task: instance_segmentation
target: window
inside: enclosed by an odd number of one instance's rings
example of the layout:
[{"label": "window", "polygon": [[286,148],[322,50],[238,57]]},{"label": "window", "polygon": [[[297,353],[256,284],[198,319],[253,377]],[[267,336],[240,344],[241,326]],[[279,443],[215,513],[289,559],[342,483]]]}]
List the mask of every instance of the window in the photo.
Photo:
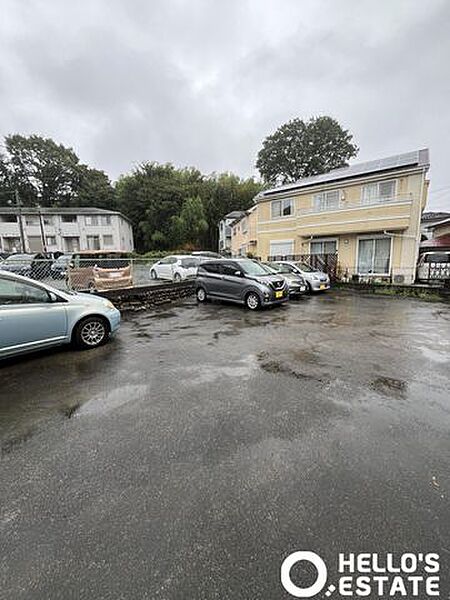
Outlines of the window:
[{"label": "window", "polygon": [[98,224],[98,217],[95,215],[87,215],[89,216],[85,216],[85,224],[88,226],[97,226]]},{"label": "window", "polygon": [[310,243],[310,254],[322,254],[337,253],[337,244],[336,240],[315,240]]},{"label": "window", "polygon": [[0,217],[0,222],[15,223],[17,223],[17,216],[14,214],[5,214],[1,216]]},{"label": "window", "polygon": [[12,237],[8,237],[10,238],[3,238],[3,246],[5,251],[8,252],[17,252],[21,247],[21,243],[20,238]]},{"label": "window", "polygon": [[55,246],[56,244],[56,237],[54,236],[47,236],[46,239],[46,244],[49,246]]},{"label": "window", "polygon": [[106,246],[113,246],[114,243],[112,235],[103,235],[103,245]]},{"label": "window", "polygon": [[293,199],[287,198],[288,199],[278,200],[272,201],[271,206],[271,214],[272,218],[279,218],[288,216],[293,215],[294,209],[294,203]]},{"label": "window", "polygon": [[26,216],[25,217],[25,222],[27,226],[34,226],[39,225],[39,218],[38,216],[34,216],[28,215]]},{"label": "window", "polygon": [[358,246],[358,273],[363,274],[369,274],[388,275],[389,273],[390,262],[391,240],[390,238],[373,238],[371,239],[360,239]]},{"label": "window", "polygon": [[278,241],[270,242],[270,256],[288,256],[293,255],[294,251],[294,242],[289,240],[287,241]]},{"label": "window", "polygon": [[80,246],[80,241],[79,237],[75,236],[70,236],[72,237],[64,237],[63,240],[64,244],[64,248],[66,252],[74,252],[79,250]]},{"label": "window", "polygon": [[223,263],[221,266],[221,271],[223,275],[230,276],[235,276],[236,271],[240,270],[239,266],[235,263]]},{"label": "window", "polygon": [[362,204],[370,204],[392,200],[395,196],[396,188],[396,180],[388,180],[386,181],[376,182],[364,185],[362,188]]},{"label": "window", "polygon": [[47,291],[41,288],[29,284],[7,279],[8,278],[0,278],[0,305],[23,304],[28,304],[45,303],[50,302],[50,297]]},{"label": "window", "polygon": [[204,263],[206,264],[202,264],[200,268],[207,272],[207,273],[214,274],[218,274],[220,271],[220,264],[216,263]]},{"label": "window", "polygon": [[241,223],[242,233],[245,234],[247,233],[248,229],[248,219],[246,218],[244,218]]},{"label": "window", "polygon": [[100,250],[100,240],[99,236],[95,236],[89,235],[87,237],[87,246],[88,250]]},{"label": "window", "polygon": [[77,221],[77,216],[75,215],[62,215],[61,218],[62,223],[76,223]]},{"label": "window", "polygon": [[333,210],[339,208],[340,190],[332,190],[323,192],[314,195],[313,199],[314,207],[317,211],[322,211]]},{"label": "window", "polygon": [[111,215],[103,215],[100,217],[101,225],[106,226],[112,225],[111,224]]}]

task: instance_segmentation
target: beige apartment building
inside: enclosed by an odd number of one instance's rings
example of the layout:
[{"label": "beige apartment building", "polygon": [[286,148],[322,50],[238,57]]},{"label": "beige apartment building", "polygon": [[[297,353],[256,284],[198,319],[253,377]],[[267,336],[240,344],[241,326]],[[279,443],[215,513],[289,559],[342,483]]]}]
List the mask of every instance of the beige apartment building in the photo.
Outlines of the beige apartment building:
[{"label": "beige apartment building", "polygon": [[[243,254],[250,245],[252,254],[266,260],[272,257],[289,257],[312,254],[338,253],[338,275],[344,279],[357,275],[361,278],[373,278],[401,283],[414,282],[420,237],[420,221],[427,199],[428,182],[426,176],[429,166],[429,151],[424,149],[379,160],[356,164],[261,192],[256,198],[256,207],[250,215],[246,215],[247,222],[243,229],[242,219],[232,226],[236,229],[233,255]],[[250,226],[250,219],[254,219],[255,234]]]}]

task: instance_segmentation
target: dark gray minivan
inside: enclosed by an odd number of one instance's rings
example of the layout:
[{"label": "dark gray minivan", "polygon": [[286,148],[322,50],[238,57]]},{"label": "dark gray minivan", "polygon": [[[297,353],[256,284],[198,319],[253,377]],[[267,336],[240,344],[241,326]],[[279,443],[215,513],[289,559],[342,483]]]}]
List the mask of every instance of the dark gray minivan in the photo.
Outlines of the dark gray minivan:
[{"label": "dark gray minivan", "polygon": [[263,306],[268,306],[282,303],[288,300],[289,292],[286,280],[280,275],[268,273],[267,269],[256,261],[245,258],[241,259],[232,259],[212,260],[199,265],[196,283],[196,294],[198,302],[205,302],[210,298],[214,298],[231,301],[246,305],[250,310],[255,310]]}]

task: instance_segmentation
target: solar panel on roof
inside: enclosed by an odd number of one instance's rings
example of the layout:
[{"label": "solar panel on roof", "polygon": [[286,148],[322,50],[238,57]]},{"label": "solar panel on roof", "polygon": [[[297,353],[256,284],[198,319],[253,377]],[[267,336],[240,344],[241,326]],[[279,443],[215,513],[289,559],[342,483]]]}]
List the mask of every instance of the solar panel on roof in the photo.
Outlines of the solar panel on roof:
[{"label": "solar panel on roof", "polygon": [[377,172],[410,165],[429,165],[429,157],[428,148],[414,151],[393,156],[366,162],[358,163],[345,167],[335,169],[325,174],[313,176],[302,179],[295,183],[285,185],[262,192],[262,196],[270,195],[279,191],[305,187],[312,185],[363,174]]}]

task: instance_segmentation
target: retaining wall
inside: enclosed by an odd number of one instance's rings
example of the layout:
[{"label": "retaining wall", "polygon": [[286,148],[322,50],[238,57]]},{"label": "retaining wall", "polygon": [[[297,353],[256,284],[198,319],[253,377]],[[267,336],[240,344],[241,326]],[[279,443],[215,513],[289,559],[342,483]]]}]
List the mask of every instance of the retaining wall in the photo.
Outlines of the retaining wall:
[{"label": "retaining wall", "polygon": [[195,290],[195,281],[187,281],[189,282],[171,283],[165,283],[132,287],[120,289],[97,292],[97,294],[109,299],[122,311],[136,311],[148,309],[159,305],[181,299],[193,295]]}]

